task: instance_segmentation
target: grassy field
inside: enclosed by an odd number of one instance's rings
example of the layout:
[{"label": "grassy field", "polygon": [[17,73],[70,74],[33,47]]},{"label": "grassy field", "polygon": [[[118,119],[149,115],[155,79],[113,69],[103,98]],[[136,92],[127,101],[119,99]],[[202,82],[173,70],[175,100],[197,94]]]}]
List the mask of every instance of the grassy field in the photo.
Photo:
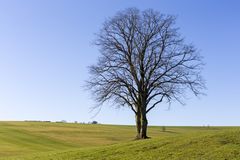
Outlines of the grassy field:
[{"label": "grassy field", "polygon": [[43,122],[0,122],[0,160],[78,160],[93,160],[97,159],[102,160],[120,159],[131,160],[150,159],[154,160],[169,159],[169,160],[176,159],[231,159],[240,159],[240,127],[166,127],[166,131],[162,132],[160,127],[149,127],[149,136],[153,138],[146,140],[134,141],[135,130],[134,126],[95,125],[81,124],[51,123]]}]

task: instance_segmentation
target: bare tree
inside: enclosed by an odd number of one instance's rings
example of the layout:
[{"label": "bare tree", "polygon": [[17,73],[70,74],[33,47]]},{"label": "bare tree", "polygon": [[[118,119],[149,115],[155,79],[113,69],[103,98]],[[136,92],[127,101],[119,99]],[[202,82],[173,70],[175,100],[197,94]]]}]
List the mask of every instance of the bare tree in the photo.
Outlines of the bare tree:
[{"label": "bare tree", "polygon": [[175,17],[168,15],[164,15],[150,9],[142,12],[134,8],[129,8],[116,14],[113,18],[107,19],[96,38],[96,45],[100,47],[101,54],[96,65],[90,66],[90,78],[88,82],[88,86],[92,91],[96,101],[101,104],[107,101],[111,101],[114,105],[123,106],[128,106],[136,114],[137,138],[142,139],[147,138],[147,127],[148,123],[146,114],[162,102],[168,103],[175,101],[182,103],[187,91],[192,91],[197,97],[204,88],[204,84],[200,74],[203,66],[202,59],[192,44],[186,44],[181,36],[178,32],[178,29],[174,27],[175,21]]}]

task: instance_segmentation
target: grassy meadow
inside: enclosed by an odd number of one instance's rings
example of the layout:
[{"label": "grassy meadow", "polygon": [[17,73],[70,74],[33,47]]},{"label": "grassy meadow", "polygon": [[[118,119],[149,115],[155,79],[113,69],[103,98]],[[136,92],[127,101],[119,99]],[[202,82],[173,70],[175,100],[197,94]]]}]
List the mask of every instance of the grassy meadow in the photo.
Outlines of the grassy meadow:
[{"label": "grassy meadow", "polygon": [[37,122],[0,122],[0,160],[85,160],[93,160],[97,159],[102,160],[117,160],[119,159],[128,160],[151,159],[149,160],[180,159],[236,159],[240,159],[240,127],[167,127],[164,133],[161,128],[162,127],[152,126],[148,129],[151,139],[135,141],[134,139],[135,133],[135,126],[100,125],[61,123]]}]

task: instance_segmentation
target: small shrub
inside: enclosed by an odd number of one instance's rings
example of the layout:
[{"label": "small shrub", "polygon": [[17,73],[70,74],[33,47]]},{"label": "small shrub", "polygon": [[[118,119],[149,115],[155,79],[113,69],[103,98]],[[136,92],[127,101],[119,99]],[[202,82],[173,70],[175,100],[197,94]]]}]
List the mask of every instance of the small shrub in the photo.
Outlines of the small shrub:
[{"label": "small shrub", "polygon": [[162,126],[162,132],[165,132],[166,131],[166,127],[164,126]]}]

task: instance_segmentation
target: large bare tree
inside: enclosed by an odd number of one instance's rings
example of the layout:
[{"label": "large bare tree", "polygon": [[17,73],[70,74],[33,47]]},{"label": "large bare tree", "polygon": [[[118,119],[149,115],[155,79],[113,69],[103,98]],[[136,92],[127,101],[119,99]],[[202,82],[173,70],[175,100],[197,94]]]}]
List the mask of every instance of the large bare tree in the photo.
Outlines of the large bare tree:
[{"label": "large bare tree", "polygon": [[170,103],[176,101],[182,103],[187,91],[193,92],[195,96],[199,95],[204,88],[204,84],[200,74],[203,65],[202,60],[195,48],[192,44],[186,44],[181,36],[178,32],[178,29],[174,27],[175,21],[175,17],[168,15],[161,14],[150,9],[142,12],[134,8],[130,8],[123,11],[118,12],[113,18],[109,18],[104,24],[97,37],[95,45],[99,46],[101,54],[96,65],[90,66],[90,78],[88,82],[88,86],[92,91],[96,101],[100,104],[109,101],[116,105],[129,107],[134,113],[136,118],[137,138],[142,139],[147,138],[147,115],[151,110],[162,102]]}]

